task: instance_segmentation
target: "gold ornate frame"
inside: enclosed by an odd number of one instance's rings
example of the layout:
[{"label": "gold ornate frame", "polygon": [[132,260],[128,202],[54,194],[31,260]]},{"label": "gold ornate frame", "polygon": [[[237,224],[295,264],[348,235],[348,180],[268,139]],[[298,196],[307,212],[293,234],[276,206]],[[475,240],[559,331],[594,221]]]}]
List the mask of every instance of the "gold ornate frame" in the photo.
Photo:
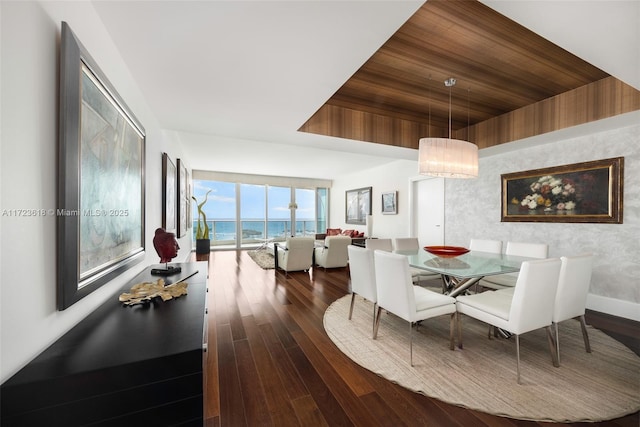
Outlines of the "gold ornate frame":
[{"label": "gold ornate frame", "polygon": [[623,191],[624,157],[613,158],[506,174],[502,174],[501,222],[548,222],[571,223],[610,223],[621,224],[623,220]]}]

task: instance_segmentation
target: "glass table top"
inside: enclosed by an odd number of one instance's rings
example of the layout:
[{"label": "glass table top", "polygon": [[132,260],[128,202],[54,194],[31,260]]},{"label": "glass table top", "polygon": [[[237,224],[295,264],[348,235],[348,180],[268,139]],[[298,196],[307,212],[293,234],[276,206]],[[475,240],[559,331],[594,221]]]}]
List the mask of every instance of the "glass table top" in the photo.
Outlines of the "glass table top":
[{"label": "glass table top", "polygon": [[465,254],[454,257],[439,257],[431,254],[422,249],[417,252],[398,252],[407,256],[412,267],[426,270],[437,273],[462,279],[488,276],[506,273],[519,272],[522,262],[536,259],[533,258],[476,251],[471,251]]}]

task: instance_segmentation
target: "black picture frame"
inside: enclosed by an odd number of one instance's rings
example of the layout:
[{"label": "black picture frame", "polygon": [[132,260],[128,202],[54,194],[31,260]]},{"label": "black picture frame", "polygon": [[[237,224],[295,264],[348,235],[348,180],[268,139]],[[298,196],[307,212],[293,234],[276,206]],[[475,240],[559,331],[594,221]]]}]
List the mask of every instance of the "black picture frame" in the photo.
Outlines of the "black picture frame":
[{"label": "black picture frame", "polygon": [[371,202],[372,187],[358,188],[360,189],[349,190],[345,192],[345,222],[348,224],[352,224],[365,225],[367,215],[371,215],[372,211]]},{"label": "black picture frame", "polygon": [[610,223],[619,224],[623,223],[623,199],[624,157],[619,157],[532,170],[501,175],[502,185],[502,197],[501,222],[546,222],[569,223]]},{"label": "black picture frame", "polygon": [[162,227],[168,232],[176,233],[177,227],[177,196],[178,192],[177,185],[177,170],[175,165],[167,153],[162,153]]},{"label": "black picture frame", "polygon": [[145,253],[145,130],[66,22],[62,22],[61,42],[59,115],[57,220],[57,309],[64,310],[144,259]]},{"label": "black picture frame", "polygon": [[177,216],[177,236],[180,238],[186,235],[187,230],[189,227],[189,218],[188,211],[189,205],[188,184],[189,176],[184,161],[179,158],[177,160]]}]

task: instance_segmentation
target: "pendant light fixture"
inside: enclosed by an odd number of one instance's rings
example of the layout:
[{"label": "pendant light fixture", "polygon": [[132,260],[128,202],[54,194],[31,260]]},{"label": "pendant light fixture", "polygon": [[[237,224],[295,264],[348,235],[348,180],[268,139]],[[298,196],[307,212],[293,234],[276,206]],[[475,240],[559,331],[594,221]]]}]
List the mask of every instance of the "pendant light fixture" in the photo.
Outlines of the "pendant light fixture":
[{"label": "pendant light fixture", "polygon": [[419,142],[419,174],[447,178],[476,178],[478,174],[478,149],[476,145],[470,142],[451,138],[451,89],[456,83],[456,78],[448,78],[444,83],[449,89],[449,138],[421,138]]}]

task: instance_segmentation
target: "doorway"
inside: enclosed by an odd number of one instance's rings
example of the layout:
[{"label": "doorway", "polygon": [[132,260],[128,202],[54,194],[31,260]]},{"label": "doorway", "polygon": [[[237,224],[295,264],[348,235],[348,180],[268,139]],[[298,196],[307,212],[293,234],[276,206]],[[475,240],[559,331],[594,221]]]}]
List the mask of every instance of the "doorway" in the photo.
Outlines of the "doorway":
[{"label": "doorway", "polygon": [[421,246],[440,245],[444,245],[445,239],[445,226],[444,209],[445,195],[444,178],[418,177],[410,180],[410,235],[417,237]]}]

